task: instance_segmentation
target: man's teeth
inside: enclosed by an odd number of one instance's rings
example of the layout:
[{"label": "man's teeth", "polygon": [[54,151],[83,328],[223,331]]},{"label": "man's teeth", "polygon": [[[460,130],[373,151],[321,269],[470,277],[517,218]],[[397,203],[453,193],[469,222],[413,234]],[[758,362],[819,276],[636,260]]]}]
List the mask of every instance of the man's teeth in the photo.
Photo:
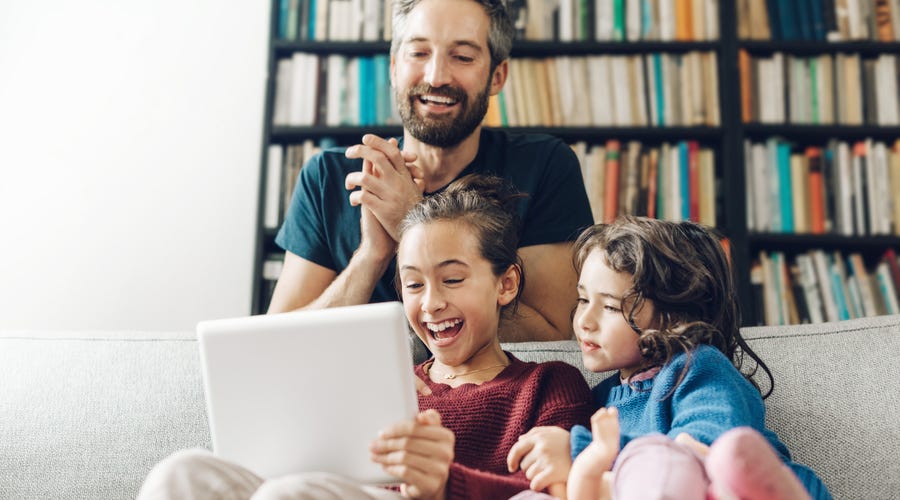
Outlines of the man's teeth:
[{"label": "man's teeth", "polygon": [[451,105],[456,103],[456,100],[449,97],[429,95],[423,95],[419,98],[424,102],[433,102],[438,104]]},{"label": "man's teeth", "polygon": [[461,319],[454,319],[452,320],[447,320],[440,323],[427,323],[426,326],[430,331],[434,333],[438,333],[442,332],[447,329],[455,326],[461,323]]}]

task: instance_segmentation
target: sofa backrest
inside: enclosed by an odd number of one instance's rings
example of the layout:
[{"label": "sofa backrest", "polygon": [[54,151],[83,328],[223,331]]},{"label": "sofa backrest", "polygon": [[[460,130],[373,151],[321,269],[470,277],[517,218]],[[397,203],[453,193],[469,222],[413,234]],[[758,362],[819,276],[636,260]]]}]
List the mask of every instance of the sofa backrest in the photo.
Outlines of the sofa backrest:
[{"label": "sofa backrest", "polygon": [[[742,333],[750,346],[770,368],[775,378],[774,393],[766,399],[768,425],[788,447],[795,461],[810,466],[822,477],[835,499],[878,499],[897,498],[900,487],[900,461],[895,458],[895,448],[900,446],[900,315],[812,325],[744,328]],[[582,368],[580,352],[574,342],[505,344],[505,348],[521,359],[539,361],[555,359],[565,361],[581,369],[591,385],[608,375],[587,372]],[[768,380],[760,372],[755,379],[765,388]]]},{"label": "sofa backrest", "polygon": [[197,345],[191,333],[178,334],[130,332],[68,333],[1,332],[0,337],[0,499],[134,499],[147,473],[156,462],[176,450],[189,447],[210,447]]},{"label": "sofa backrest", "polygon": [[[0,499],[133,499],[153,464],[174,451],[191,447],[210,447],[197,347],[192,333],[64,333],[0,332]],[[894,459],[894,447],[900,447],[900,404],[897,400],[900,372],[900,315],[809,326],[745,329],[750,344],[769,365],[776,377],[775,393],[766,400],[769,424],[789,447],[797,461],[809,465],[821,475],[836,499],[894,499],[900,491],[900,461]],[[560,359],[581,368],[580,354],[574,342],[506,344],[505,348],[524,360]],[[587,372],[589,383],[596,384],[603,376]]]}]

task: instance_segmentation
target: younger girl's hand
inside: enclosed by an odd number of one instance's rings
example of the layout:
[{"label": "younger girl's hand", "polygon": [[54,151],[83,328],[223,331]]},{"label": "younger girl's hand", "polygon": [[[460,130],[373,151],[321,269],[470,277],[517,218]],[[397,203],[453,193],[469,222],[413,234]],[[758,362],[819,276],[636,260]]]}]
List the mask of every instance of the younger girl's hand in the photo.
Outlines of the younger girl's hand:
[{"label": "younger girl's hand", "polygon": [[534,427],[520,438],[511,448],[507,458],[508,468],[510,472],[520,469],[524,471],[527,478],[531,480],[530,489],[537,491],[541,491],[550,486],[559,483],[565,484],[567,480],[571,466],[571,452],[569,432],[561,428],[553,426]]},{"label": "younger girl's hand", "polygon": [[417,499],[443,499],[449,475],[449,469],[454,457],[455,435],[441,424],[441,418],[437,411],[430,409],[419,413],[414,420],[403,422],[382,430],[379,436],[370,446],[371,460],[380,464],[385,471],[403,482],[402,491],[405,496]]}]

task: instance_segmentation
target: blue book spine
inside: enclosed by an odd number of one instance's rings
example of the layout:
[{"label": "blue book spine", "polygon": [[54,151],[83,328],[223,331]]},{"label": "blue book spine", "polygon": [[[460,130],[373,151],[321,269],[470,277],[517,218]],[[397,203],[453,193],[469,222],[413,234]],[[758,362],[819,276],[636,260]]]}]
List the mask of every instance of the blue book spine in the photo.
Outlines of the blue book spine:
[{"label": "blue book spine", "polygon": [[766,7],[769,20],[771,39],[776,41],[783,39],[781,31],[781,23],[779,17],[780,9],[778,4],[780,0],[766,0]]},{"label": "blue book spine", "polygon": [[777,3],[780,11],[778,16],[780,21],[781,29],[781,35],[783,40],[800,40],[800,32],[798,28],[798,21],[795,3],[796,0],[779,0]]},{"label": "blue book spine", "polygon": [[782,232],[793,233],[794,231],[793,213],[790,157],[791,153],[790,144],[783,142],[779,142],[777,146],[777,167],[779,190],[779,201],[781,213]]},{"label": "blue book spine", "polygon": [[808,0],[795,0],[796,18],[796,25],[801,40],[813,40],[812,29],[812,15],[809,11],[810,6]]},{"label": "blue book spine", "polygon": [[830,273],[832,284],[832,289],[840,320],[850,319],[850,315],[847,300],[843,294],[844,285],[838,272],[833,257],[829,256],[830,266]]},{"label": "blue book spine", "polygon": [[679,178],[680,182],[681,220],[690,220],[690,186],[689,159],[689,151],[687,141],[682,141],[678,143],[679,151],[679,165],[680,173]]},{"label": "blue book spine", "polygon": [[662,67],[661,53],[652,53],[653,70],[656,76],[655,81],[655,89],[657,100],[657,111],[656,124],[659,126],[665,126],[665,105],[664,80],[665,76]]},{"label": "blue book spine", "polygon": [[813,40],[818,41],[826,41],[827,35],[827,30],[825,18],[826,14],[825,7],[823,0],[809,0],[810,6],[812,25],[812,32]]},{"label": "blue book spine", "polygon": [[360,120],[360,125],[365,126],[374,125],[375,114],[374,65],[374,59],[370,56],[364,56],[359,58],[359,80],[358,84],[360,100],[360,108],[359,112]]},{"label": "blue book spine", "polygon": [[[316,30],[316,21],[315,23],[316,16],[317,0],[308,0],[309,4],[309,14],[308,23],[307,40],[315,40]],[[323,26],[322,29],[326,29]]]},{"label": "blue book spine", "polygon": [[287,30],[288,18],[290,6],[290,0],[279,0],[279,13],[277,30],[278,30],[277,38],[282,39],[286,39]]},{"label": "blue book spine", "polygon": [[641,39],[648,39],[653,29],[653,22],[651,6],[651,0],[642,0],[641,5]]},{"label": "blue book spine", "polygon": [[375,103],[375,123],[380,124],[387,124],[391,114],[390,105],[391,100],[389,79],[390,77],[390,60],[388,54],[377,54],[373,56],[373,60]]}]

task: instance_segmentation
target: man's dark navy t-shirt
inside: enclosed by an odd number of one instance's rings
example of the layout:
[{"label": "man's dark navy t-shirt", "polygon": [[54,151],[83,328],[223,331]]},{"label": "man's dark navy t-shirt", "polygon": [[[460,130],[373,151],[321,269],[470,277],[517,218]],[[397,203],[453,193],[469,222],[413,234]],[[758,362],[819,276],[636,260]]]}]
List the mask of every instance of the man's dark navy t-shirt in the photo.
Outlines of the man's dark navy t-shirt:
[{"label": "man's dark navy t-shirt", "polygon": [[[479,150],[474,160],[461,172],[459,177],[473,173],[490,174],[504,178],[528,196],[520,201],[518,209],[522,224],[520,247],[575,240],[580,231],[593,223],[592,216],[577,157],[565,143],[549,135],[537,134],[511,134],[505,131],[482,129]],[[347,173],[362,170],[362,160],[345,158],[344,148],[329,148],[312,158],[302,167],[286,218],[276,238],[276,243],[284,249],[310,261],[340,273],[346,266],[360,242],[360,207],[350,205],[344,182]],[[394,284],[395,261],[392,261],[373,292],[370,302],[399,300]]]}]

